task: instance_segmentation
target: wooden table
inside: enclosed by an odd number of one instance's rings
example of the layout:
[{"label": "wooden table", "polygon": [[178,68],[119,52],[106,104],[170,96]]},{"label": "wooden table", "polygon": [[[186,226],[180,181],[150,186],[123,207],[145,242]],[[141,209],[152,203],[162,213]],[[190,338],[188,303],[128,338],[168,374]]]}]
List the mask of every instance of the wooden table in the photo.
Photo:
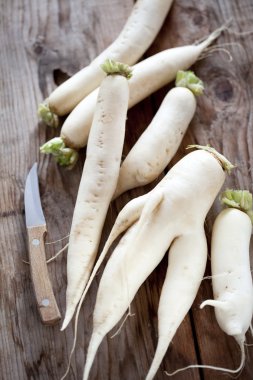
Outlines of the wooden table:
[{"label": "wooden table", "polygon": [[[70,172],[57,166],[52,158],[39,153],[39,146],[47,140],[59,134],[59,130],[47,128],[37,120],[37,106],[59,83],[87,64],[115,38],[124,24],[133,4],[132,0],[119,1],[115,0],[10,1],[0,0],[0,42],[1,46],[0,73],[1,126],[0,167],[0,235],[0,378],[6,380],[52,380],[59,379],[65,370],[73,339],[73,324],[64,333],[60,331],[60,326],[46,327],[41,324],[37,311],[30,277],[29,266],[22,262],[27,259],[27,241],[24,216],[24,186],[26,175],[34,162],[38,161],[41,196],[49,231],[47,242],[63,238],[68,234],[85,155],[84,150],[76,167]],[[205,95],[198,99],[197,112],[176,156],[170,166],[185,155],[185,148],[189,143],[210,144],[229,158],[237,167],[226,181],[226,187],[252,189],[253,146],[252,112],[253,105],[252,34],[242,32],[253,31],[253,0],[175,0],[171,11],[161,31],[145,57],[167,48],[191,43],[201,38],[232,18],[231,30],[224,32],[218,40],[231,55],[233,60],[229,62],[229,54],[222,50],[217,51],[195,65],[194,69],[206,84]],[[140,289],[132,304],[132,312],[136,315],[128,319],[118,335],[112,339],[108,336],[102,343],[93,366],[90,379],[105,380],[135,380],[144,378],[152,359],[157,340],[157,307],[166,267],[167,256]],[[226,336],[217,325],[212,308],[199,309],[200,301],[212,297],[211,280],[204,280],[191,310],[182,323],[169,348],[156,379],[167,379],[164,370],[173,370],[191,363],[209,364],[231,368],[237,367],[240,360],[240,352],[233,338]],[[170,86],[162,89],[129,111],[124,154],[128,151],[151,120]],[[88,295],[80,316],[78,339],[68,379],[81,379],[92,322],[92,313],[99,275]],[[62,254],[56,261],[49,265],[50,276],[59,306],[63,315],[65,310],[66,266],[66,254]],[[103,244],[117,213],[128,200],[152,188],[153,184],[143,189],[136,189],[125,194],[112,204],[108,213],[101,244]],[[194,369],[177,375],[173,379],[228,379],[229,377],[214,371]],[[245,368],[238,378],[248,380],[253,378],[253,348],[248,346]],[[209,243],[212,224],[220,208],[217,200],[209,212],[206,222],[206,232]],[[47,246],[47,256],[51,256],[65,244],[65,240]],[[251,344],[253,340],[248,332],[246,341]],[[210,262],[205,273],[210,275]]]}]

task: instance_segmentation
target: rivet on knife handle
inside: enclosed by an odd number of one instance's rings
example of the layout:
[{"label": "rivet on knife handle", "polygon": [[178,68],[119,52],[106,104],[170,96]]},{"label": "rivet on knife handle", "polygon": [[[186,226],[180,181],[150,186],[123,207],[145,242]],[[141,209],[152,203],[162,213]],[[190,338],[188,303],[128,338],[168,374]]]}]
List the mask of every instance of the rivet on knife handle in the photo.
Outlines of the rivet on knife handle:
[{"label": "rivet on knife handle", "polygon": [[29,257],[31,274],[34,290],[38,308],[41,318],[42,322],[47,325],[53,325],[61,319],[61,315],[58,308],[54,295],[49,277],[46,261],[44,240],[44,236],[46,232],[46,226],[40,225],[42,226],[29,227],[27,228],[29,244]]}]

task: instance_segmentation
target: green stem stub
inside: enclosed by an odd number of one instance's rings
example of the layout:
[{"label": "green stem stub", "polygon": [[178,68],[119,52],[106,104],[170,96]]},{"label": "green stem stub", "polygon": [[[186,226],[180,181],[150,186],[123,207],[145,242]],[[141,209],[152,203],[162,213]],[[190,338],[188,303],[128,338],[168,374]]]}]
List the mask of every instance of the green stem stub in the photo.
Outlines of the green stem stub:
[{"label": "green stem stub", "polygon": [[175,83],[176,87],[185,87],[192,91],[195,96],[202,95],[204,90],[204,85],[202,81],[191,71],[185,71],[179,70],[177,73],[176,77],[176,81]]},{"label": "green stem stub", "polygon": [[100,66],[107,75],[112,75],[116,74],[124,76],[128,79],[130,79],[132,76],[132,69],[126,64],[109,59],[106,59],[104,63]]},{"label": "green stem stub", "polygon": [[207,151],[213,155],[220,163],[224,171],[226,171],[230,174],[232,169],[235,167],[231,162],[227,160],[227,158],[218,152],[212,147],[208,145],[204,146],[199,145],[195,144],[197,145],[188,145],[186,149],[196,148],[197,149],[201,149]]},{"label": "green stem stub", "polygon": [[247,190],[239,190],[227,189],[221,194],[220,199],[221,203],[225,205],[230,208],[235,208],[245,212],[250,218],[253,225],[253,212],[252,208],[253,204],[252,199],[252,194]]},{"label": "green stem stub", "polygon": [[78,158],[78,152],[75,150],[71,148],[66,147],[64,142],[62,138],[60,137],[55,137],[41,146],[40,148],[40,152],[43,153],[48,154],[52,154],[54,157],[57,163],[62,166],[66,166],[70,169],[73,168]]},{"label": "green stem stub", "polygon": [[51,127],[56,128],[59,126],[59,120],[58,116],[51,111],[50,110],[48,105],[45,101],[44,103],[41,103],[38,107],[38,114],[41,119],[45,122],[45,124]]}]

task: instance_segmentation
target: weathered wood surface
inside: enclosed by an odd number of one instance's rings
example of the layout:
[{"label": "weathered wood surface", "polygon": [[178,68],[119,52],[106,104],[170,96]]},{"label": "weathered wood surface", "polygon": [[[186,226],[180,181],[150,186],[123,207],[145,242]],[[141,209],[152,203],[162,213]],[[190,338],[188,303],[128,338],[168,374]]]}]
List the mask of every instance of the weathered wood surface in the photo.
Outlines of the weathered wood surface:
[{"label": "weathered wood surface", "polygon": [[[0,378],[7,380],[35,379],[40,380],[57,380],[64,373],[73,339],[73,324],[63,333],[58,330],[60,326],[46,327],[41,324],[32,288],[29,269],[22,261],[27,259],[27,239],[25,229],[23,196],[26,175],[34,162],[38,160],[41,196],[49,231],[47,241],[53,241],[68,235],[85,153],[83,151],[79,163],[71,173],[57,166],[52,159],[39,154],[39,146],[48,139],[58,135],[59,131],[53,131],[38,122],[36,112],[38,103],[63,79],[88,63],[117,36],[130,12],[133,1],[105,0],[101,1],[85,0],[6,1],[0,0],[0,42],[1,46],[0,75],[1,126],[0,165],[0,226]],[[253,4],[251,0],[175,0],[173,7],[158,37],[145,56],[150,55],[168,47],[190,43],[199,39],[232,18],[231,30],[224,33],[218,40],[217,44],[225,44],[234,59],[230,62],[227,54],[222,51],[215,52],[193,67],[206,84],[205,96],[199,99],[197,113],[172,164],[185,155],[185,148],[189,143],[210,144],[225,154],[238,167],[226,181],[226,186],[252,190],[253,144],[252,116],[253,82],[252,63],[253,59],[252,34],[238,36],[238,32],[252,31],[253,19]],[[139,291],[132,305],[132,311],[136,315],[128,319],[120,333],[112,340],[109,335],[103,342],[96,357],[90,379],[131,380],[144,378],[152,359],[157,340],[157,322],[156,313],[160,291],[165,273],[167,258],[165,258]],[[212,295],[210,280],[204,280],[194,305],[180,327],[155,379],[166,379],[164,369],[170,371],[191,363],[210,364],[232,368],[239,364],[240,354],[237,345],[231,337],[227,337],[217,326],[212,308],[199,310],[199,303]],[[68,379],[81,379],[86,350],[91,330],[92,313],[99,275],[87,298],[80,317],[78,339]],[[168,89],[169,85],[129,111],[125,148],[126,153],[151,119]],[[66,267],[66,257],[64,253],[56,262],[49,265],[49,272],[61,313],[65,311]],[[126,193],[113,203],[109,211],[101,244],[108,233],[116,214],[131,197],[139,195],[152,186]],[[223,379],[228,377],[213,371],[195,369],[176,375],[174,379]],[[245,368],[238,378],[245,380],[253,379],[253,347],[248,347]],[[220,208],[216,201],[207,217],[206,228],[209,244],[213,220]],[[47,246],[47,256],[51,256],[64,245],[64,241]],[[247,341],[252,343],[252,337],[248,333]],[[210,274],[210,264],[205,273]]]}]

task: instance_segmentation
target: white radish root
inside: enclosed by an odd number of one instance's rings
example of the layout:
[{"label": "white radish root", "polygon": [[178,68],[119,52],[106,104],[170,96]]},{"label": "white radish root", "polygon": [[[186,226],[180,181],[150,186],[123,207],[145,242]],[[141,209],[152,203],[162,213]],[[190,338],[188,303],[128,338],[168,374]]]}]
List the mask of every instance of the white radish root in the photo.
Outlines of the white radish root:
[{"label": "white radish root", "polygon": [[[130,94],[128,108],[132,107],[151,94],[175,79],[176,75],[179,70],[186,70],[196,62],[203,51],[216,39],[227,26],[223,26],[212,33],[201,43],[196,45],[189,45],[168,49],[158,53],[144,60],[133,66],[133,76],[129,81],[129,88]],[[64,147],[72,150],[75,157],[76,151],[86,145],[93,116],[98,90],[94,90],[76,106],[66,119],[62,126],[60,138]],[[61,156],[61,150],[58,151],[58,158],[56,152],[58,148],[51,144],[50,148],[57,161],[59,156]],[[45,150],[50,141],[42,147],[41,151],[45,151],[50,154],[49,148]],[[68,165],[65,159],[64,160],[64,165]]]},{"label": "white radish root", "polygon": [[[74,211],[70,234],[67,262],[67,277],[68,283],[66,293],[66,309],[65,318],[63,322],[62,330],[66,328],[72,317],[91,273],[96,257],[102,231],[109,205],[116,187],[122,153],[125,131],[125,127],[127,108],[129,93],[128,82],[124,74],[129,74],[129,69],[123,65],[121,74],[108,75],[104,80],[100,88],[96,109],[87,148],[86,159],[83,170]],[[106,70],[110,70],[112,65],[120,66],[117,62],[106,61]]]},{"label": "white radish root", "polygon": [[[233,336],[239,345],[241,350],[241,362],[238,368],[234,370],[228,369],[222,369],[229,373],[237,373],[242,369],[245,361],[244,345],[246,332],[250,329],[253,312],[253,292],[252,277],[250,268],[249,251],[249,247],[252,230],[252,224],[251,219],[247,212],[252,216],[252,198],[247,191],[226,191],[223,195],[223,201],[228,205],[233,205],[237,202],[237,208],[228,208],[223,210],[218,216],[215,221],[213,229],[211,247],[211,266],[212,274],[215,276],[212,281],[214,300],[206,300],[201,304],[201,308],[207,305],[214,306],[216,319],[221,329],[227,334]],[[241,197],[240,201],[227,198],[232,194]],[[247,206],[247,210],[243,209],[248,198],[251,198],[251,206]],[[217,276],[223,272],[227,273],[227,276]]]},{"label": "white radish root", "polygon": [[[68,365],[65,373],[61,379],[62,380],[65,378],[68,373],[70,367],[72,355],[73,355],[75,347],[77,335],[77,329],[78,319],[82,304],[91,285],[108,252],[109,249],[113,242],[119,237],[122,232],[124,232],[132,226],[133,226],[137,219],[138,220],[140,216],[146,200],[149,194],[145,194],[145,195],[135,198],[128,202],[118,215],[113,227],[101,253],[93,269],[89,279],[81,297],[78,305],[76,310],[74,330],[74,339],[68,362]],[[119,250],[119,247],[122,246],[125,240],[126,234],[125,234],[115,249]],[[131,313],[128,314],[131,315]]]},{"label": "white radish root", "polygon": [[177,74],[176,87],[168,92],[154,118],[132,148],[124,160],[121,166],[116,190],[114,196],[115,199],[124,192],[128,190],[139,186],[143,186],[153,181],[161,174],[175,154],[194,115],[196,108],[196,100],[194,95],[203,93],[203,84],[192,72],[186,71],[187,72],[179,71]]},{"label": "white radish root", "polygon": [[[173,241],[178,238],[178,242],[184,242],[183,246],[186,248],[186,256],[188,252],[186,243],[198,235],[203,241],[203,228],[205,217],[225,179],[225,173],[218,159],[207,151],[199,150],[189,154],[177,163],[168,173],[162,182],[155,189],[150,192],[138,221],[129,229],[119,250],[115,249],[107,263],[100,281],[93,317],[93,331],[87,354],[83,380],[87,380],[91,366],[100,343],[105,335],[117,324],[128,308],[137,291],[141,285],[158,264]],[[192,292],[187,293],[189,286],[185,289],[185,298],[181,302],[187,305],[195,299],[197,285],[202,279],[206,258],[204,241],[201,245],[201,254],[198,250],[193,260],[199,268],[197,278],[194,283]],[[183,252],[180,257],[182,268],[184,265]],[[179,289],[181,277],[178,281]]]},{"label": "white radish root", "polygon": [[222,196],[222,202],[230,207],[221,211],[215,220],[212,233],[211,248],[211,260],[212,282],[214,299],[204,301],[200,306],[200,309],[208,305],[214,307],[216,319],[222,331],[231,336],[235,339],[239,346],[241,351],[241,359],[237,368],[233,369],[210,365],[190,365],[184,368],[179,369],[167,375],[174,375],[179,372],[192,368],[197,368],[210,369],[224,372],[230,374],[238,374],[243,368],[245,364],[245,334],[251,327],[251,323],[253,312],[253,288],[249,257],[249,247],[252,230],[252,195],[247,191],[242,191],[226,190]]},{"label": "white radish root", "polygon": [[203,277],[206,265],[207,255],[207,247],[205,234],[203,225],[193,225],[190,232],[177,238],[173,243],[169,251],[168,267],[159,302],[158,313],[158,341],[156,351],[151,366],[145,380],[153,379],[177,330],[193,303]]},{"label": "white radish root", "polygon": [[[221,28],[214,32],[204,41],[197,45],[191,45],[173,48],[160,52],[140,62],[133,66],[133,75],[129,82],[129,89],[130,93],[129,102],[129,109],[154,92],[161,88],[175,79],[176,75],[179,70],[186,70],[196,62],[200,54],[219,36],[223,29]],[[87,140],[91,123],[90,120],[85,121],[85,113],[82,112],[83,104],[87,101],[83,99],[70,114],[65,121],[62,127],[61,134],[63,140],[71,142],[71,146],[75,146],[76,148],[80,148],[86,145]],[[76,124],[72,123],[72,117],[75,118]],[[93,110],[94,108],[94,99],[93,101]],[[94,96],[91,92],[90,96]]]},{"label": "white radish root", "polygon": [[79,102],[100,85],[105,76],[104,71],[99,67],[106,59],[110,59],[122,62],[129,65],[135,64],[152,43],[159,31],[167,15],[173,0],[138,0],[134,6],[130,15],[120,34],[109,47],[108,47],[100,54],[87,66],[78,72],[54,90],[46,100],[46,105],[42,105],[39,110],[39,114],[48,125],[57,126],[57,119],[53,113],[60,115],[64,115],[70,112]]}]

